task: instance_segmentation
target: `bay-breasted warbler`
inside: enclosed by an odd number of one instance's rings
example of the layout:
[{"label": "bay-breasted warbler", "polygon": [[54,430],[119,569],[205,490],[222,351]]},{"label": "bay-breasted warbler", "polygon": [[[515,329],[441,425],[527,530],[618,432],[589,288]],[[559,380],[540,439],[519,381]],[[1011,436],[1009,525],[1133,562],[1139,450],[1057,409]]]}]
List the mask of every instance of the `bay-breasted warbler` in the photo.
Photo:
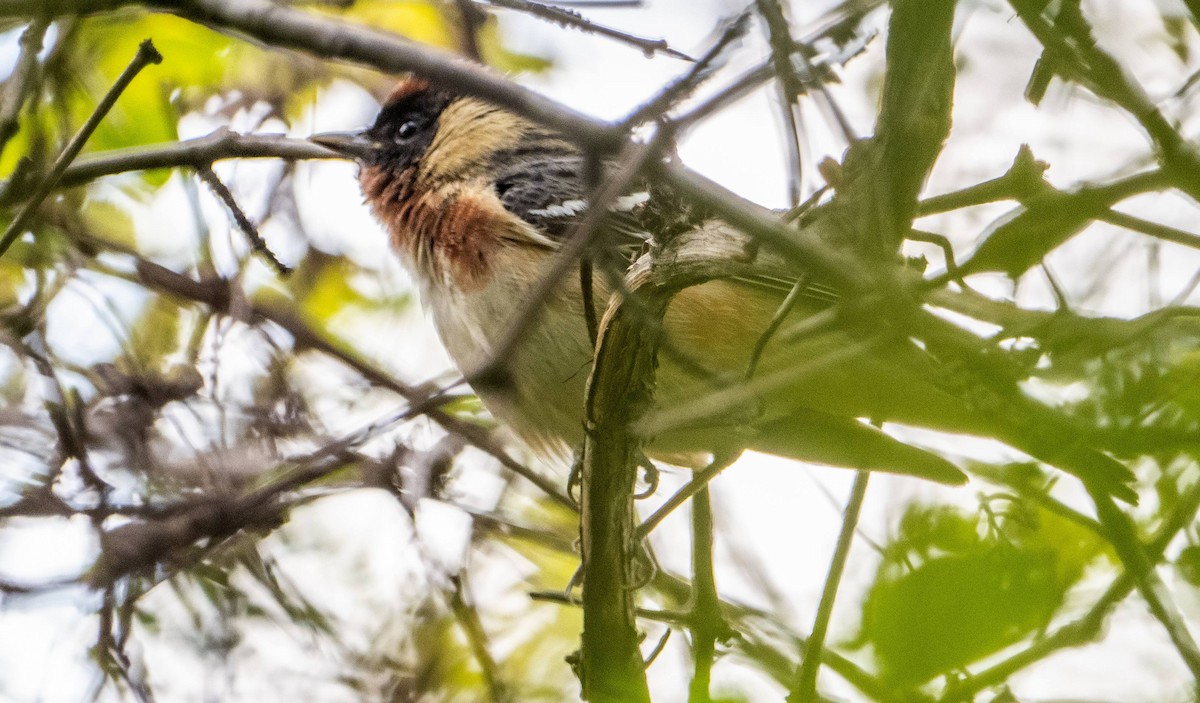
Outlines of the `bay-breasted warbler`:
[{"label": "bay-breasted warbler", "polygon": [[[454,362],[465,371],[491,359],[517,312],[526,304],[586,204],[589,186],[587,157],[567,138],[497,106],[413,78],[401,82],[385,102],[374,124],[360,133],[314,136],[314,141],[358,161],[363,194],[419,286],[421,298]],[[675,427],[648,440],[648,455],[697,466],[714,452],[748,448],[836,466],[897,472],[955,484],[966,476],[945,458],[894,439],[874,425],[896,423],[950,432],[1008,438],[966,401],[937,384],[937,361],[906,339],[891,339],[841,361],[831,352],[858,342],[850,331],[835,331],[787,343],[769,340],[757,359],[758,374],[770,374],[813,358],[833,361],[689,426]],[[579,276],[567,276],[506,360],[508,387],[481,386],[476,389],[491,412],[536,449],[553,452],[582,442],[585,387],[593,354]],[[660,353],[655,400],[660,408],[684,405],[722,385],[744,380],[757,342],[778,311],[790,284],[743,277],[710,281],[684,289],[673,298],[663,320],[667,350]],[[640,183],[609,208],[607,242],[633,253],[667,229],[726,227],[699,208],[688,206],[664,189]],[[1089,478],[1115,492],[1127,492],[1128,470],[1102,453],[1084,448],[1095,471]],[[816,285],[788,315],[799,320],[831,304]],[[593,292],[601,311],[613,288],[597,274]]]}]

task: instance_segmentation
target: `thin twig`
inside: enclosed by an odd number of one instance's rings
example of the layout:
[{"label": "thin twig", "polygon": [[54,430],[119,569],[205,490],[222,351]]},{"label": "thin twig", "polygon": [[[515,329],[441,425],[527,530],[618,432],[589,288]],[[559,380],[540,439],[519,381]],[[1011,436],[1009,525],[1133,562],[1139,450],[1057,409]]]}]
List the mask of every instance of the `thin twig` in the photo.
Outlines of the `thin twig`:
[{"label": "thin twig", "polygon": [[684,503],[704,489],[714,478],[735,461],[739,453],[717,455],[708,466],[694,474],[690,482],[674,494],[661,506],[641,523],[634,529],[633,538],[639,542],[645,539],[663,520]]},{"label": "thin twig", "polygon": [[812,633],[806,644],[803,658],[793,687],[786,700],[790,703],[808,703],[819,700],[816,693],[817,677],[823,648],[838,589],[852,543],[870,475],[868,471],[860,471],[856,474],[844,515],[842,526],[821,597]]},{"label": "thin twig", "polygon": [[181,167],[202,168],[225,159],[276,158],[288,160],[305,159],[343,159],[343,156],[306,140],[288,138],[283,135],[257,134],[239,134],[222,127],[206,136],[167,144],[114,150],[82,156],[68,167],[57,187],[66,188],[78,186],[102,177],[134,171]]},{"label": "thin twig", "polygon": [[509,699],[499,675],[499,668],[489,649],[488,640],[477,609],[469,600],[465,591],[464,578],[460,575],[452,575],[450,579],[453,589],[448,596],[452,611],[466,637],[469,646],[479,666],[491,703],[501,703]]},{"label": "thin twig", "polygon": [[725,108],[750,94],[771,77],[772,73],[771,62],[767,61],[737,77],[727,86],[684,113],[674,117],[672,121],[678,131],[683,132],[688,128],[703,121],[715,113]]},{"label": "thin twig", "polygon": [[[576,12],[561,7],[567,3],[557,3],[558,7],[525,0],[487,0],[488,4],[497,7],[520,11],[564,27],[572,28],[605,36],[633,46],[639,49],[647,56],[658,53],[684,60],[691,61],[691,57],[670,47],[665,39],[651,39],[640,37],[592,22]],[[585,3],[589,8],[600,4]]]},{"label": "thin twig", "polygon": [[1200,236],[1177,228],[1148,221],[1132,215],[1109,209],[1099,215],[1099,219],[1105,222],[1158,239],[1175,243],[1195,249],[1200,249]]},{"label": "thin twig", "polygon": [[684,75],[671,81],[651,99],[631,112],[622,122],[624,129],[631,129],[645,122],[657,119],[668,112],[677,104],[689,95],[720,68],[722,57],[736,41],[745,35],[748,25],[749,14],[742,14],[730,22],[717,41]]},{"label": "thin twig", "polygon": [[86,142],[121,94],[140,71],[150,64],[159,64],[164,59],[148,38],[140,44],[136,55],[76,134],[72,138],[59,156],[46,176],[0,238],[0,257],[4,254],[24,231],[25,226],[36,210],[52,190],[70,163],[76,158]]},{"label": "thin twig", "polygon": [[277,258],[263,239],[257,228],[240,207],[232,193],[209,166],[203,166],[196,169],[197,175],[224,204],[230,212],[235,222],[251,244],[253,251],[267,261],[280,276],[287,276],[292,273],[292,269]]},{"label": "thin twig", "polygon": [[744,377],[748,380],[753,377],[758,365],[761,356],[766,346],[787,317],[792,311],[805,290],[808,283],[808,276],[801,275],[794,284],[783,301],[776,310],[769,324],[759,336],[751,353]]},{"label": "thin twig", "polygon": [[779,106],[785,130],[785,137],[787,144],[789,201],[794,206],[800,202],[803,190],[803,159],[800,132],[799,97],[803,91],[803,86],[794,69],[791,58],[795,46],[783,8],[779,0],[756,0],[756,5],[767,26],[775,76],[779,90]]}]

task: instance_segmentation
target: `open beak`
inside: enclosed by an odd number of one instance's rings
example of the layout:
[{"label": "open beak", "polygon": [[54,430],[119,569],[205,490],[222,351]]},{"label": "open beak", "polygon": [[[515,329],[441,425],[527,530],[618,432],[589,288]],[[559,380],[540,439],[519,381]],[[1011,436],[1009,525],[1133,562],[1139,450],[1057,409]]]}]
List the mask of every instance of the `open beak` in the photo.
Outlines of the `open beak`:
[{"label": "open beak", "polygon": [[377,143],[360,132],[332,132],[312,135],[308,140],[348,158],[360,161],[365,161],[380,148]]}]

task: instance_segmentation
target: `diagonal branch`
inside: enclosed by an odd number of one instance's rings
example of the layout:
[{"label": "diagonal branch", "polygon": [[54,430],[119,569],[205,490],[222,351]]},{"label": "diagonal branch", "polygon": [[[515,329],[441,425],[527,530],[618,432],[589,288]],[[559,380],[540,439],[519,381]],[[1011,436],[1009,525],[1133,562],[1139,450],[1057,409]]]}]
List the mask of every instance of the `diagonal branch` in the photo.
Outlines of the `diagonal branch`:
[{"label": "diagonal branch", "polygon": [[787,698],[788,703],[806,703],[819,700],[817,694],[817,676],[825,640],[838,590],[857,526],[870,475],[868,471],[857,471],[844,513],[842,526],[821,597],[811,636],[805,644],[804,655],[791,691]]},{"label": "diagonal branch", "polygon": [[151,64],[160,64],[163,58],[148,38],[139,47],[138,52],[85,122],[59,155],[49,173],[41,181],[30,198],[10,223],[0,239],[0,257],[4,254],[24,231],[29,220],[45,198],[53,189],[69,165],[78,155],[89,138],[126,88],[143,68]]}]

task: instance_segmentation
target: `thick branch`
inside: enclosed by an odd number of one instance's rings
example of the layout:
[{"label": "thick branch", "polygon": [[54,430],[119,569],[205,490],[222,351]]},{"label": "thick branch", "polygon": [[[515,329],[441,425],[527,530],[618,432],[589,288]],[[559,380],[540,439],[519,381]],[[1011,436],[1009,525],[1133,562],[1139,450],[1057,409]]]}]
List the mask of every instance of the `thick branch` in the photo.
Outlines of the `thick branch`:
[{"label": "thick branch", "polygon": [[890,261],[910,227],[916,208],[916,199],[950,131],[955,74],[951,35],[956,0],[901,0],[893,3],[887,47],[887,64],[882,103],[871,148],[853,148],[846,160],[847,183],[840,189],[838,200],[857,222],[857,230],[849,233],[852,243],[872,257]]},{"label": "thick branch", "polygon": [[610,309],[601,328],[593,370],[588,382],[586,432],[583,454],[582,481],[583,628],[581,653],[583,697],[593,703],[650,702],[635,621],[634,528],[633,492],[641,453],[641,439],[631,430],[631,423],[653,405],[656,360],[662,325],[642,323],[642,313],[660,321],[670,297],[647,290],[637,313],[622,305]]}]

